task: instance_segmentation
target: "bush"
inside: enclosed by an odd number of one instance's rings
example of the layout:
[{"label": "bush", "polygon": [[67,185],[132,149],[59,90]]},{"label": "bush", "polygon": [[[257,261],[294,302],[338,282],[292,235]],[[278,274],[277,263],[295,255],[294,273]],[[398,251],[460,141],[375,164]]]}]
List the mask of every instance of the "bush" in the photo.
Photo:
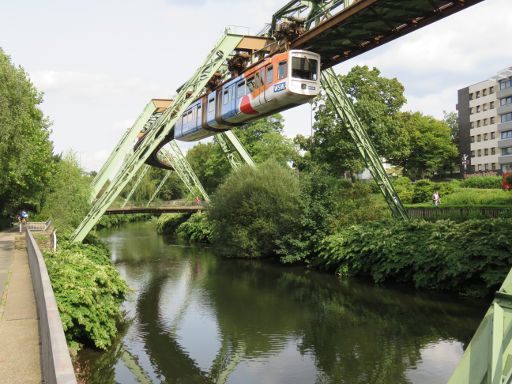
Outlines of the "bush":
[{"label": "bush", "polygon": [[190,216],[190,214],[171,213],[167,214],[163,214],[158,218],[156,226],[158,234],[175,235],[179,226],[187,220]]},{"label": "bush", "polygon": [[205,213],[198,212],[191,215],[188,220],[180,224],[177,230],[177,234],[181,237],[187,240],[192,242],[196,242],[209,243],[211,240],[212,227]]},{"label": "bush", "polygon": [[510,235],[512,228],[512,219],[494,219],[492,220],[471,220],[461,223],[446,220],[433,223],[424,221],[382,221],[348,228],[334,235],[328,237],[322,242],[319,256],[315,262],[322,267],[335,270],[341,275],[357,275],[370,276],[376,283],[389,282],[412,283],[418,288],[442,289],[480,296],[492,292],[502,283],[512,264],[512,239]]},{"label": "bush", "polygon": [[[411,204],[413,201],[413,194],[412,181],[407,177],[399,177],[394,180],[393,184],[395,189],[399,196],[403,204]],[[380,194],[380,189],[379,192]]]},{"label": "bush", "polygon": [[105,246],[71,243],[62,241],[58,252],[45,252],[44,257],[56,299],[66,337],[72,348],[77,349],[80,343],[106,350],[111,344],[113,339],[117,334],[117,324],[123,317],[120,306],[129,289],[111,263],[108,251]]},{"label": "bush", "polygon": [[502,178],[499,176],[474,176],[466,179],[461,182],[460,185],[463,188],[470,188],[491,189],[501,189],[502,185]]},{"label": "bush", "polygon": [[276,256],[276,248],[277,242],[284,235],[291,232],[300,218],[300,190],[297,176],[290,169],[270,160],[254,168],[247,166],[230,175],[213,196],[208,214],[213,224],[212,243],[218,247],[226,257],[246,257],[250,258]]},{"label": "bush", "polygon": [[506,191],[493,189],[479,189],[461,188],[448,196],[442,200],[443,205],[458,206],[484,206],[493,207],[491,206],[500,207],[512,207],[512,194]]}]

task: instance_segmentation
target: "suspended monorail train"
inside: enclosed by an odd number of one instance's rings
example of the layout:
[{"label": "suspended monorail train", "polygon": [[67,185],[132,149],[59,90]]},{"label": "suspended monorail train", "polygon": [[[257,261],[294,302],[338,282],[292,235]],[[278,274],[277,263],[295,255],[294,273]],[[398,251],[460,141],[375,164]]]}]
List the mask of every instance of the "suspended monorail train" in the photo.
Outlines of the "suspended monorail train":
[{"label": "suspended monorail train", "polygon": [[320,93],[320,56],[312,52],[301,50],[289,50],[289,51],[268,57],[248,68],[240,75],[227,81],[210,93],[204,95],[192,103],[178,120],[174,128],[174,138],[183,141],[194,141],[240,126],[256,119],[300,105],[310,100]]}]

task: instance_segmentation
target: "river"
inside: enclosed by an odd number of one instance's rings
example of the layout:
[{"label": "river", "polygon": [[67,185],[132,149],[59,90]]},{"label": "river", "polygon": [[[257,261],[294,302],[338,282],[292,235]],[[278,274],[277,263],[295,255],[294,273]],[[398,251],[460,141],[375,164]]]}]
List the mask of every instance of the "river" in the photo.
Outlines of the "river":
[{"label": "river", "polygon": [[241,384],[266,383],[313,384],[336,383],[429,384],[446,383],[482,317],[488,303],[449,295],[416,291],[403,287],[385,288],[351,280],[342,282],[334,276],[297,267],[284,267],[268,262],[226,259],[215,256],[208,248],[178,244],[157,234],[152,223],[136,223],[100,233],[112,252],[113,262],[133,291],[124,305],[129,322],[110,352],[102,353],[85,350],[80,354],[81,369],[88,383],[218,383]]}]

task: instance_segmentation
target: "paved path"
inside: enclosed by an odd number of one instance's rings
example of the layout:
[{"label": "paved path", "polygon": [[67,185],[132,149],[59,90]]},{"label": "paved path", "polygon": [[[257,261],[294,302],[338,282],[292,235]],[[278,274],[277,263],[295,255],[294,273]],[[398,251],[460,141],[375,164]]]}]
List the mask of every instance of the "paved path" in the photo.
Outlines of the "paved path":
[{"label": "paved path", "polygon": [[39,334],[38,333],[38,320],[26,249],[23,241],[23,247],[15,247],[16,239],[20,234],[16,232],[0,232],[0,373],[0,384],[33,383],[41,383]]}]

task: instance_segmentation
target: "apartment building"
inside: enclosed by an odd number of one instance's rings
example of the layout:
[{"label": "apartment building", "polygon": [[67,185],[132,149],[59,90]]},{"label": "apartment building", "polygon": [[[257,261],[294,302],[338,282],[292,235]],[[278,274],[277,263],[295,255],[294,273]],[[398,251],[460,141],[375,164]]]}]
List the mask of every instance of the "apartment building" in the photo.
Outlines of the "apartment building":
[{"label": "apartment building", "polygon": [[458,101],[457,108],[459,116],[460,140],[460,153],[467,156],[466,173],[499,173],[511,170],[512,160],[512,66],[491,78],[469,86],[458,91]]}]

